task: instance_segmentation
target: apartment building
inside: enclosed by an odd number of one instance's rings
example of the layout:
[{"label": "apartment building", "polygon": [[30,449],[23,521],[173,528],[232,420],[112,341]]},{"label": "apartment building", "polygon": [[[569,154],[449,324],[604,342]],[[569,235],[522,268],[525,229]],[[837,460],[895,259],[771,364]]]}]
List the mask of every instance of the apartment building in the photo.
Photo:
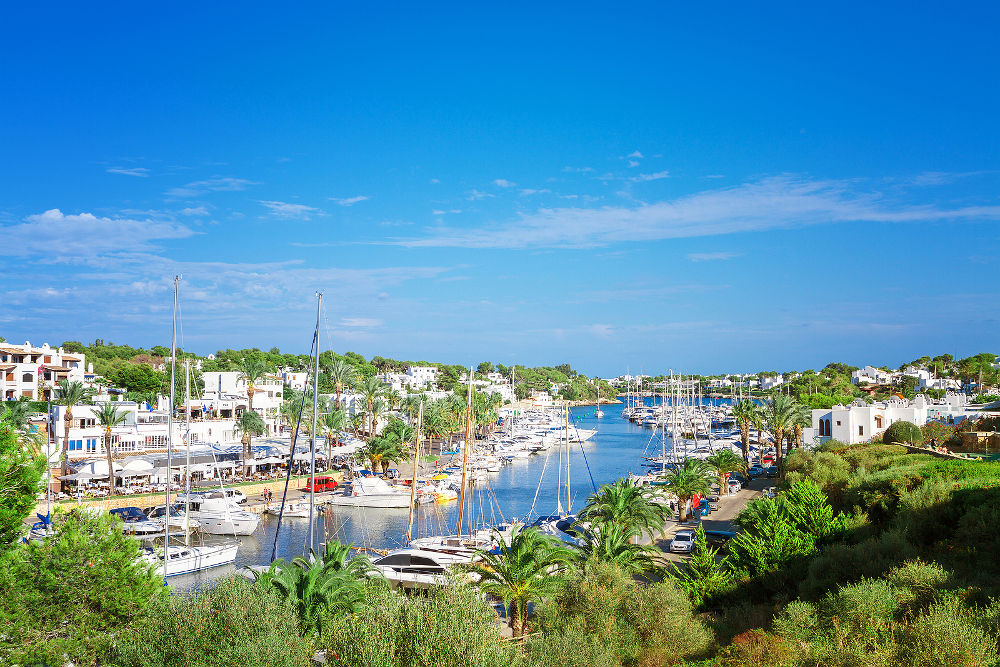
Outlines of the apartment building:
[{"label": "apartment building", "polygon": [[84,382],[84,355],[66,353],[61,347],[53,348],[47,343],[40,347],[33,347],[28,341],[24,345],[0,344],[0,393],[5,401],[14,400],[24,397],[33,400],[45,401],[55,398],[55,390],[60,380],[77,381]]}]

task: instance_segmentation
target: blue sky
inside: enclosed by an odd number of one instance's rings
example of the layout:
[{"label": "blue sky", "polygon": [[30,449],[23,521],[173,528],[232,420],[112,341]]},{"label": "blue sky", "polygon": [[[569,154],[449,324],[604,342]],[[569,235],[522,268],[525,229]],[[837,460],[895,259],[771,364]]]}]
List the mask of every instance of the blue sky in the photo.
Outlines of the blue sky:
[{"label": "blue sky", "polygon": [[326,292],[323,348],[456,363],[571,364],[593,375],[635,370],[702,372],[820,367],[830,360],[896,365],[926,353],[998,351],[997,283],[1000,207],[997,5],[916,3],[738,6],[667,3],[518,3],[502,6],[315,3],[100,4],[9,7],[0,31],[0,262],[0,334],[12,341],[108,340],[144,346],[169,342],[170,281],[182,274],[183,345],[203,353],[227,346],[308,350],[316,289]]}]

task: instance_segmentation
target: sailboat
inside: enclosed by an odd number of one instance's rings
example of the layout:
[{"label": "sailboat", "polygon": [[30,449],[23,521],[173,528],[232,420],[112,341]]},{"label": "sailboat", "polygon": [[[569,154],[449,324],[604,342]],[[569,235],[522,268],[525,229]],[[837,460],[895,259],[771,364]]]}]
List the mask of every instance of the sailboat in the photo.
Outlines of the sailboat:
[{"label": "sailboat", "polygon": [[[162,548],[147,547],[140,558],[153,566],[154,573],[163,577],[185,574],[233,563],[237,554],[239,543],[235,541],[212,545],[191,546],[189,533],[185,530],[183,546],[170,544],[170,521],[164,521],[164,539]],[[173,322],[171,349],[171,383],[170,410],[168,414],[168,437],[167,460],[168,480],[164,507],[170,508],[170,483],[171,455],[173,447],[173,407],[175,403],[176,346],[177,311],[179,279],[176,275],[174,279]],[[190,490],[190,447],[188,442],[187,450],[185,520],[186,525],[190,516],[191,495]],[[190,406],[190,369],[187,363],[186,370],[186,397]],[[188,406],[186,414],[188,437],[190,437],[190,410]]]},{"label": "sailboat", "polygon": [[600,419],[604,417],[604,413],[601,409],[600,381],[596,382],[597,388],[597,407],[594,414],[595,418]]}]

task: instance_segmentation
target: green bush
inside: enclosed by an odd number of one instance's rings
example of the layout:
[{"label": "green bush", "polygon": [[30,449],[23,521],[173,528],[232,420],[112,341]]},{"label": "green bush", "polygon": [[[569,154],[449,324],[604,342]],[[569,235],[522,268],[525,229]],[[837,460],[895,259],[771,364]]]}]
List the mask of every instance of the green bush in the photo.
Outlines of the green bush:
[{"label": "green bush", "polygon": [[885,579],[900,592],[899,597],[906,610],[911,613],[917,609],[926,608],[947,586],[950,580],[950,574],[942,567],[935,563],[928,563],[918,559],[907,562],[885,574]]},{"label": "green bush", "polygon": [[805,599],[817,599],[840,584],[850,583],[864,577],[878,577],[904,561],[915,557],[917,553],[901,531],[889,531],[854,545],[836,544],[827,547],[809,563],[807,577],[799,584],[799,594]]},{"label": "green bush", "polygon": [[911,422],[905,421],[897,421],[890,425],[883,434],[882,439],[885,444],[897,444],[918,445],[923,442],[923,434],[920,428]]},{"label": "green bush", "polygon": [[877,632],[887,628],[901,608],[898,593],[886,580],[865,578],[856,583],[843,586],[834,592],[829,592],[820,605],[827,616],[837,619],[839,627],[849,626],[854,633],[862,633]]},{"label": "green bush", "polygon": [[365,602],[353,614],[331,618],[324,623],[319,645],[327,650],[327,664],[332,666],[363,667],[463,667],[470,665],[481,667],[508,667],[522,664],[520,649],[502,640],[497,613],[474,590],[460,587],[450,587],[429,591],[425,598],[407,598],[393,592],[384,581],[371,581],[367,586]]},{"label": "green bush", "polygon": [[[673,656],[674,660],[696,657],[706,652],[712,644],[712,634],[702,623],[693,617],[691,604],[685,593],[671,581],[642,586],[626,573],[612,564],[596,562],[589,564],[585,570],[567,579],[561,592],[551,601],[538,606],[538,626],[545,637],[555,634],[567,635],[584,633],[602,637],[607,646],[613,647],[622,664],[632,664],[647,659],[654,665],[663,660],[662,654]],[[534,644],[534,651],[545,652],[544,643]]]},{"label": "green bush", "polygon": [[242,667],[308,667],[313,653],[310,642],[299,635],[298,618],[292,605],[272,592],[264,590],[243,577],[234,576],[220,580],[206,592],[189,595],[178,594],[160,602],[148,617],[134,624],[131,630],[120,634],[112,663],[121,667],[228,667],[233,664]]},{"label": "green bush", "polygon": [[977,624],[975,614],[955,601],[934,605],[899,634],[898,663],[923,667],[976,667],[994,664],[998,657],[995,637],[991,637]]}]

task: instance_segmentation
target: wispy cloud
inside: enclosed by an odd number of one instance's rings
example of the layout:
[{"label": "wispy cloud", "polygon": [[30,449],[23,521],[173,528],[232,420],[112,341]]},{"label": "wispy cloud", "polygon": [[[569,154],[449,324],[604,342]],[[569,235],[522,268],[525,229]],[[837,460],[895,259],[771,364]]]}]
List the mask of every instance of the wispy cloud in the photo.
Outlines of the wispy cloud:
[{"label": "wispy cloud", "polygon": [[638,150],[636,150],[624,157],[631,159],[640,159],[644,157],[644,155]]},{"label": "wispy cloud", "polygon": [[501,178],[493,180],[493,184],[499,187],[504,188],[508,188],[516,186],[516,183],[513,182],[506,179]]},{"label": "wispy cloud", "polygon": [[382,320],[373,318],[353,317],[348,317],[340,319],[340,325],[345,327],[360,328],[370,328],[382,325]]},{"label": "wispy cloud", "polygon": [[713,261],[720,260],[726,260],[740,256],[740,253],[723,251],[719,252],[693,253],[687,254],[688,259],[693,262]]},{"label": "wispy cloud", "polygon": [[463,212],[462,209],[436,209],[432,211],[432,215],[439,216],[449,214],[460,214]]},{"label": "wispy cloud", "polygon": [[929,204],[921,205],[903,204],[889,199],[880,193],[861,191],[857,181],[812,180],[782,175],[732,187],[704,191],[671,200],[629,207],[575,208],[544,208],[509,221],[474,229],[447,227],[433,228],[426,237],[394,240],[388,242],[411,247],[491,247],[527,248],[550,247],[585,248],[629,241],[634,242],[673,238],[709,236],[831,223],[856,222],[910,222],[956,220],[1000,220],[1000,206],[990,205],[947,208]]},{"label": "wispy cloud", "polygon": [[139,219],[99,217],[89,213],[65,214],[58,209],[52,209],[39,214],[28,216],[22,223],[0,226],[0,256],[26,257],[36,255],[43,257],[45,261],[85,263],[93,259],[114,255],[150,251],[157,248],[156,241],[186,238],[195,235],[195,231],[184,225],[170,220],[157,218]]},{"label": "wispy cloud", "polygon": [[330,199],[335,202],[342,206],[351,206],[357,203],[369,200],[369,196],[353,196],[355,197],[343,198],[339,198],[331,197]]},{"label": "wispy cloud", "polygon": [[634,182],[642,182],[658,180],[671,177],[669,171],[661,171],[656,173],[644,174],[640,174],[630,179]]},{"label": "wispy cloud", "polygon": [[528,196],[542,194],[550,194],[551,190],[547,188],[538,189],[524,188],[519,190],[519,193],[523,196]]},{"label": "wispy cloud", "polygon": [[259,203],[269,209],[273,215],[283,218],[290,218],[308,220],[314,215],[322,215],[323,211],[317,208],[305,205],[289,203],[278,201],[259,201]]},{"label": "wispy cloud", "polygon": [[126,168],[116,167],[106,169],[106,173],[125,175],[145,178],[149,176],[149,169],[142,167]]},{"label": "wispy cloud", "polygon": [[172,188],[166,192],[167,196],[178,198],[187,198],[199,196],[212,192],[231,191],[244,191],[248,186],[257,184],[256,182],[241,178],[225,177],[218,177],[189,183],[183,186]]},{"label": "wispy cloud", "polygon": [[490,193],[480,191],[476,189],[474,189],[469,192],[467,196],[467,200],[473,201],[478,200],[489,198],[493,198],[497,195]]},{"label": "wispy cloud", "polygon": [[562,169],[562,172],[567,173],[587,173],[595,171],[592,167],[581,167],[567,166]]},{"label": "wispy cloud", "polygon": [[196,207],[188,207],[181,209],[180,214],[186,216],[205,216],[209,215],[209,212],[205,206],[198,206]]}]

